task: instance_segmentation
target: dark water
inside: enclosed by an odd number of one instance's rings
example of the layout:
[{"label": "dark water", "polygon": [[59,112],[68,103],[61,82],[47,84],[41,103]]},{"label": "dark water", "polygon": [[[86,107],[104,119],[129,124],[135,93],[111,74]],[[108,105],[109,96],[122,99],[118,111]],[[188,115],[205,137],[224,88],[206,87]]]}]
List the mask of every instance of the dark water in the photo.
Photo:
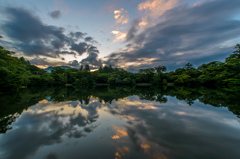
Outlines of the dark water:
[{"label": "dark water", "polygon": [[195,89],[191,88],[178,87],[163,89],[143,87],[139,88],[110,88],[103,87],[86,90],[67,88],[29,89],[25,89],[18,92],[1,95],[0,100],[1,104],[0,108],[0,159],[96,159],[100,158],[107,159],[135,158],[160,159],[191,159],[195,158],[204,159],[236,159],[240,158],[240,103],[239,94],[217,90],[202,88]]}]

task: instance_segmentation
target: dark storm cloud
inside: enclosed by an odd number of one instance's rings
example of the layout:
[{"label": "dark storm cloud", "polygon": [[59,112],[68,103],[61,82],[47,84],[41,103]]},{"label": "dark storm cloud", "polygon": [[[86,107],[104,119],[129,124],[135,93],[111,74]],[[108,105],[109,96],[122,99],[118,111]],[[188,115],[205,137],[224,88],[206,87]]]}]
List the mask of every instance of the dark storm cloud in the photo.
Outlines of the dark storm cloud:
[{"label": "dark storm cloud", "polygon": [[72,66],[76,68],[81,65],[79,63],[77,60],[72,60],[74,61],[70,61],[69,60],[68,65]]},{"label": "dark storm cloud", "polygon": [[43,24],[40,19],[28,11],[24,9],[18,8],[7,8],[6,7],[5,12],[8,17],[8,19],[2,26],[2,28],[5,33],[9,37],[13,39],[19,49],[24,52],[24,54],[28,56],[37,55],[42,55],[52,57],[56,57],[59,55],[55,52],[57,51],[61,48],[72,43],[72,39],[64,35],[64,29],[59,27],[51,26]]},{"label": "dark storm cloud", "polygon": [[79,55],[81,55],[87,51],[88,45],[88,44],[84,42],[80,42],[79,44],[73,44],[70,49],[74,51],[78,52]]},{"label": "dark storm cloud", "polygon": [[221,45],[230,40],[238,38],[240,34],[240,21],[232,18],[240,9],[240,1],[236,0],[231,0],[229,1],[210,1],[197,5],[197,6],[181,5],[166,12],[157,19],[163,19],[159,23],[146,29],[139,34],[136,35],[137,29],[137,20],[133,23],[127,35],[128,46],[135,49],[132,51],[128,51],[116,52],[108,56],[108,60],[107,63],[111,63],[113,65],[125,60],[125,62],[132,62],[137,61],[137,58],[155,58],[155,62],[151,63],[152,67],[159,65],[164,65],[169,66],[174,65],[177,67],[182,66],[183,63],[198,61],[199,64],[210,61],[209,57],[224,60],[223,51],[228,51],[224,53],[226,58],[232,51],[232,49],[228,50],[230,46]]},{"label": "dark storm cloud", "polygon": [[50,12],[49,11],[49,16],[53,18],[53,19],[57,19],[60,18],[61,14],[62,13],[58,10]]},{"label": "dark storm cloud", "polygon": [[76,58],[77,53],[72,51],[56,51],[57,54],[61,54],[65,55],[69,54],[67,55],[72,55]]},{"label": "dark storm cloud", "polygon": [[128,32],[127,34],[126,41],[128,41],[134,38],[135,35],[139,27],[140,20],[138,19],[134,19],[136,20],[133,20],[131,27]]},{"label": "dark storm cloud", "polygon": [[90,42],[94,39],[91,37],[87,37],[83,39],[87,42]]},{"label": "dark storm cloud", "polygon": [[83,59],[80,63],[83,65],[87,65],[86,64],[90,65],[91,70],[92,69],[95,69],[99,67],[97,66],[102,66],[102,60],[98,58],[98,54],[94,52],[90,52],[87,58]]},{"label": "dark storm cloud", "polygon": [[[78,52],[79,55],[81,55],[86,52],[88,53],[88,57],[84,59],[80,62],[82,66],[83,65],[87,65],[85,64],[91,65],[90,68],[93,69],[97,66],[101,66],[102,64],[102,63],[101,59],[98,59],[98,55],[99,51],[97,48],[97,47],[90,45],[85,42],[81,42],[78,44],[73,44],[71,48],[70,49]],[[75,59],[73,64],[72,62],[70,65],[72,66],[75,65],[75,66],[79,66],[79,65]]]},{"label": "dark storm cloud", "polygon": [[[83,39],[86,33],[80,32],[71,32],[68,34],[64,33],[65,29],[60,27],[52,26],[41,23],[43,22],[39,18],[32,13],[25,9],[19,8],[5,8],[4,12],[8,18],[7,20],[2,23],[1,27],[3,31],[7,36],[13,40],[12,46],[14,46],[17,48],[16,51],[21,51],[27,56],[39,56],[39,55],[56,58],[56,57],[60,57],[61,54],[71,54],[76,56],[77,52],[80,56],[81,55],[88,50],[86,49],[92,46],[84,42],[76,43],[78,40]],[[62,51],[69,48],[73,51]],[[96,41],[93,38],[92,41]]]},{"label": "dark storm cloud", "polygon": [[97,47],[93,46],[91,46],[88,48],[88,52],[91,53],[91,52],[95,53],[99,53],[99,49],[98,51]]},{"label": "dark storm cloud", "polygon": [[89,36],[84,38],[85,42],[88,42],[94,44],[100,44],[95,40],[94,39],[94,38]]},{"label": "dark storm cloud", "polygon": [[84,37],[84,36],[88,34],[80,32],[79,32],[70,32],[69,35],[73,38],[80,39]]}]

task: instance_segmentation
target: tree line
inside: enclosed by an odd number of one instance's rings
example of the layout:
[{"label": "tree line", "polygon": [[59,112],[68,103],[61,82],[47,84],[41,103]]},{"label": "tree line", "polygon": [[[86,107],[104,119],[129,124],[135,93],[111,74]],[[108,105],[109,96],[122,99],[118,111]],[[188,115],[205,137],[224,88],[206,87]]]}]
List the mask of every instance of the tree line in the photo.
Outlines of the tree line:
[{"label": "tree line", "polygon": [[31,87],[32,86],[64,86],[68,84],[79,88],[95,86],[97,84],[120,85],[134,85],[138,83],[151,83],[152,85],[165,86],[169,83],[174,83],[174,85],[193,86],[199,86],[199,85],[215,87],[223,87],[231,91],[240,91],[240,44],[236,44],[234,52],[230,56],[226,58],[224,62],[214,61],[202,65],[196,68],[194,68],[192,64],[188,63],[182,68],[177,68],[176,70],[168,72],[166,66],[161,66],[153,68],[144,69],[140,69],[138,73],[133,73],[117,68],[113,68],[110,66],[99,67],[98,71],[91,72],[89,66],[89,65],[82,66],[78,69],[74,68],[68,69],[63,69],[59,67],[54,67],[50,74],[34,65],[32,65],[22,57],[18,58],[11,55],[15,53],[0,47],[0,87],[1,91],[12,90],[21,88],[23,86]]}]

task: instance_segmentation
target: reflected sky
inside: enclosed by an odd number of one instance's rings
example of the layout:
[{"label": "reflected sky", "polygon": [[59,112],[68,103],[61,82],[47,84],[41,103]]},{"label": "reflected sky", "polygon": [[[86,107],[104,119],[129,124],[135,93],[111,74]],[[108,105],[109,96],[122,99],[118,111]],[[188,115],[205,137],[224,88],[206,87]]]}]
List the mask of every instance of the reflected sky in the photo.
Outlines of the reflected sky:
[{"label": "reflected sky", "polygon": [[45,99],[30,107],[21,114],[11,126],[13,128],[0,136],[0,159],[62,159],[69,158],[73,159],[84,158],[89,159],[94,158],[113,158],[117,159],[126,158],[174,159],[199,158],[209,159],[218,158],[222,159],[231,158],[240,158],[240,153],[239,149],[240,143],[240,126],[239,119],[231,112],[226,108],[219,108],[205,105],[196,100],[191,107],[183,101],[178,100],[174,97],[166,96],[167,102],[162,103],[146,100],[141,100],[139,96],[129,96],[122,99],[112,101],[111,104],[107,102],[100,102],[97,97],[91,97],[87,105],[78,101],[67,101],[56,103]]}]

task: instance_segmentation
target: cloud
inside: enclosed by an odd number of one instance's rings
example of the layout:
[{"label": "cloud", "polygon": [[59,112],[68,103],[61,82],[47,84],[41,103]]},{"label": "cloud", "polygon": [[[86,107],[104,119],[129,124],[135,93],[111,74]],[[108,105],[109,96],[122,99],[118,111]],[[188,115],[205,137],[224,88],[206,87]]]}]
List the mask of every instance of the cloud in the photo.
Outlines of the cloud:
[{"label": "cloud", "polygon": [[114,17],[116,21],[116,23],[123,24],[127,24],[129,21],[129,17],[127,13],[129,13],[127,11],[122,8],[118,10],[115,10],[114,13]]},{"label": "cloud", "polygon": [[66,55],[66,54],[71,55],[72,54],[75,58],[77,53],[72,51],[56,51],[57,54],[61,54]]},{"label": "cloud", "polygon": [[[145,13],[145,16],[143,16],[143,21],[139,24],[144,25],[154,23],[159,20],[158,17],[162,15],[162,14],[168,10],[169,10],[175,7],[179,2],[179,0],[146,0],[138,5],[138,10]],[[149,23],[146,22],[148,21]]]},{"label": "cloud", "polygon": [[117,31],[115,30],[110,33],[117,35],[115,34],[117,34],[121,31]]},{"label": "cloud", "polygon": [[[54,58],[60,58],[60,54],[69,54],[74,56],[79,55],[81,55],[87,51],[87,48],[91,47],[91,45],[84,42],[78,42],[82,39],[88,34],[79,31],[75,32],[71,32],[65,35],[65,29],[63,28],[45,24],[41,21],[39,17],[36,16],[32,13],[25,9],[19,8],[13,8],[9,7],[4,10],[5,15],[8,17],[7,20],[2,23],[1,28],[6,35],[13,41],[11,46],[15,46],[17,49],[14,51],[19,52],[17,51],[23,52],[24,56],[35,57],[42,56]],[[88,42],[91,40],[91,42],[98,43],[92,38],[87,38]],[[67,50],[73,50],[71,51],[65,51]]]},{"label": "cloud", "polygon": [[72,38],[76,38],[77,40],[83,38],[86,34],[87,36],[87,33],[77,32],[70,32],[69,34]]},{"label": "cloud", "polygon": [[91,37],[87,37],[83,39],[87,42],[90,42],[94,39]]},{"label": "cloud", "polygon": [[143,21],[139,23],[139,26],[145,26],[149,23],[147,22]]},{"label": "cloud", "polygon": [[113,30],[115,31],[110,32],[115,36],[115,39],[113,40],[114,44],[116,42],[122,41],[126,38],[127,34],[125,33],[123,33],[119,31]]},{"label": "cloud", "polygon": [[132,63],[132,65],[139,66],[138,69],[145,65],[147,65],[138,60],[142,58],[149,59],[156,59],[149,62],[149,66],[153,67],[161,65],[164,65],[172,69],[183,66],[187,62],[194,62],[201,64],[209,61],[214,58],[222,60],[229,55],[232,46],[226,46],[225,43],[234,39],[239,38],[240,32],[239,28],[240,24],[240,20],[233,20],[232,16],[236,15],[240,8],[240,1],[236,0],[231,0],[231,2],[223,1],[207,1],[196,6],[182,5],[178,5],[175,7],[166,11],[159,16],[160,21],[155,25],[148,27],[139,32],[138,21],[133,22],[127,35],[128,48],[124,50],[118,51],[108,55],[106,63],[127,68],[130,68],[127,64]]},{"label": "cloud", "polygon": [[175,7],[178,2],[178,0],[147,0],[143,2],[138,5],[138,10],[140,11],[144,11],[148,13],[149,15],[158,16],[162,14],[166,11],[173,8],[174,7]]},{"label": "cloud", "polygon": [[62,13],[58,10],[50,12],[49,11],[49,16],[53,18],[53,19],[57,19],[60,18],[61,14]]},{"label": "cloud", "polygon": [[96,69],[100,67],[98,66],[102,66],[102,60],[98,58],[98,54],[94,52],[90,52],[87,58],[83,59],[80,63],[82,64],[80,65],[88,65],[86,64],[90,65],[91,70],[92,69]]},{"label": "cloud", "polygon": [[20,8],[5,8],[5,12],[8,18],[8,20],[1,26],[6,35],[12,39],[13,39],[16,45],[25,55],[29,56],[38,55],[42,55],[50,57],[57,57],[56,51],[59,51],[59,49],[65,47],[63,46],[68,45],[73,42],[71,38],[67,37],[64,33],[64,29],[59,27],[51,26],[43,24],[40,19],[28,11],[24,9]]},{"label": "cloud", "polygon": [[88,45],[86,42],[81,42],[78,44],[73,44],[70,49],[74,51],[78,52],[79,55],[81,55],[87,51]]},{"label": "cloud", "polygon": [[32,59],[31,58],[30,63],[36,65],[40,67],[57,66],[64,66],[62,65],[66,66],[67,64],[66,62],[53,60],[48,60],[48,58],[41,58],[37,57]]},{"label": "cloud", "polygon": [[99,49],[98,51],[97,47],[93,46],[90,46],[87,51],[89,52],[87,53],[99,53]]},{"label": "cloud", "polygon": [[135,35],[137,33],[140,22],[140,20],[138,19],[134,19],[136,20],[133,20],[132,24],[128,32],[126,37],[126,41],[128,41],[132,39]]},{"label": "cloud", "polygon": [[94,38],[89,36],[84,38],[85,42],[90,42],[92,44],[100,44],[95,40],[94,39]]},{"label": "cloud", "polygon": [[47,59],[48,58],[35,58],[29,61],[31,64],[38,65],[50,65],[52,64],[48,62]]},{"label": "cloud", "polygon": [[[87,135],[98,126],[93,123],[98,119],[97,108],[102,104],[97,101],[96,103],[92,103],[87,106],[83,106],[79,109],[71,107],[70,105],[65,102],[59,103],[54,104],[57,108],[53,108],[52,102],[45,101],[39,103],[33,107],[28,109],[28,111],[23,114],[16,124],[15,130],[13,129],[12,133],[7,133],[4,138],[1,138],[0,146],[2,151],[1,156],[7,159],[14,158],[31,158],[33,154],[37,154],[40,149],[45,146],[49,146],[64,143],[64,141],[69,142],[68,138],[79,138]],[[58,155],[50,150],[46,152],[45,158],[58,158]],[[81,112],[86,111],[88,115],[86,116]],[[47,119],[43,122],[42,118]]]},{"label": "cloud", "polygon": [[72,60],[74,61],[69,61],[68,64],[69,65],[74,67],[77,68],[80,66],[78,61],[76,60]]},{"label": "cloud", "polygon": [[75,50],[76,51],[81,55],[86,52],[89,55],[86,58],[81,60],[81,62],[76,61],[78,60],[71,61],[70,60],[69,65],[76,67],[80,66],[80,64],[83,65],[88,65],[86,64],[90,65],[91,70],[92,69],[95,69],[99,67],[100,66],[102,66],[102,60],[98,58],[98,55],[99,51],[97,47],[90,45],[84,42],[82,42],[78,44],[74,44],[71,48],[71,50]]}]

